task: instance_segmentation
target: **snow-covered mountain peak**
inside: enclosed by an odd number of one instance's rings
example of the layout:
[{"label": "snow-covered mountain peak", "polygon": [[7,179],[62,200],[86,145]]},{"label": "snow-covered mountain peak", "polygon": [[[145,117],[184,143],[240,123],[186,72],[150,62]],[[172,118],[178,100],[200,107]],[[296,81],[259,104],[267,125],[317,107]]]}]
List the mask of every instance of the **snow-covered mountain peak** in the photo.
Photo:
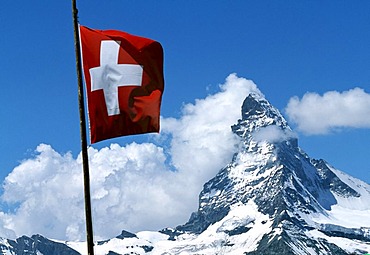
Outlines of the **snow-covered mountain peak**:
[{"label": "snow-covered mountain peak", "polygon": [[[250,94],[244,101],[242,107],[242,118],[232,127],[232,131],[242,138],[240,149],[234,156],[231,162],[213,178],[205,184],[199,198],[199,206],[198,211],[194,212],[187,223],[176,228],[177,233],[188,233],[199,234],[209,230],[213,225],[223,221],[239,205],[254,204],[258,212],[269,218],[271,231],[260,236],[258,252],[249,254],[347,254],[340,248],[332,244],[329,238],[324,241],[311,236],[316,234],[310,230],[318,228],[322,235],[335,236],[345,236],[349,234],[370,241],[369,232],[369,217],[362,210],[356,213],[362,224],[353,223],[353,226],[362,226],[362,228],[348,228],[349,222],[344,226],[338,224],[337,216],[344,212],[348,218],[348,201],[357,202],[362,209],[368,210],[370,202],[364,202],[364,198],[368,198],[370,194],[368,185],[342,175],[323,160],[312,159],[298,147],[298,140],[279,111],[260,95]],[[244,225],[239,222],[234,230],[227,229],[233,233],[247,233],[251,223]],[[283,253],[272,253],[273,247],[283,246]],[[315,248],[305,247],[302,243],[311,243]],[[321,253],[320,248],[327,251]],[[352,212],[357,208],[351,208]],[[341,213],[336,212],[341,209]]]},{"label": "snow-covered mountain peak", "polygon": [[284,129],[287,127],[287,122],[277,109],[274,107],[263,97],[254,93],[252,93],[247,96],[242,105],[241,110],[241,118],[236,125],[232,127],[233,131],[242,137],[246,133],[251,133],[260,129],[267,126],[274,125]]},{"label": "snow-covered mountain peak", "polygon": [[[267,147],[274,148],[276,146],[270,146],[279,142],[288,142],[297,147],[297,141],[296,136],[292,131],[288,125],[287,122],[278,110],[273,106],[263,97],[259,95],[251,93],[251,94],[247,96],[242,105],[241,110],[242,108],[241,114],[242,118],[238,120],[236,124],[231,127],[233,132],[242,138],[245,150],[258,151],[262,153],[266,152]],[[261,144],[266,144],[266,148],[261,148]]]},{"label": "snow-covered mountain peak", "polygon": [[243,103],[241,108],[241,112],[242,120],[253,119],[262,119],[265,115],[271,119],[282,118],[282,117],[278,110],[274,107],[263,97],[262,96],[255,93],[250,93],[245,99]]}]

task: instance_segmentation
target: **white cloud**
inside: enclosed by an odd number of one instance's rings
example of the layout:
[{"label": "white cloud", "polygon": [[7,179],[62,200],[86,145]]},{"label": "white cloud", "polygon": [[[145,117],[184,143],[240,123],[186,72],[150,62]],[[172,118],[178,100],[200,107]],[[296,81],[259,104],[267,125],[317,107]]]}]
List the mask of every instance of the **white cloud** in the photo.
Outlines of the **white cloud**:
[{"label": "white cloud", "polygon": [[[95,240],[110,238],[118,234],[124,229],[135,232],[141,230],[157,230],[164,227],[172,227],[186,222],[192,211],[196,210],[198,205],[198,196],[203,184],[231,160],[237,141],[230,128],[240,117],[240,111],[243,100],[251,92],[260,93],[253,82],[231,74],[220,87],[220,91],[205,98],[196,100],[194,104],[185,104],[180,119],[168,118],[162,119],[162,132],[157,137],[159,145],[148,143],[138,144],[134,143],[123,146],[114,143],[108,148],[99,149],[89,148],[91,188]],[[48,145],[41,144],[37,147],[35,156],[24,161],[9,174],[3,184],[4,191],[2,197],[3,202],[11,204],[16,209],[0,213],[0,236],[13,238],[24,234],[28,235],[39,233],[51,238],[66,240],[85,240],[84,204],[81,156],[76,159],[69,153],[62,155]]]},{"label": "white cloud", "polygon": [[325,134],[341,128],[370,128],[370,95],[360,88],[356,88],[342,92],[333,91],[327,92],[322,96],[316,93],[306,93],[302,99],[295,97],[291,98],[285,110],[291,122],[296,123],[299,130],[307,134]]},{"label": "white cloud", "polygon": [[269,126],[259,129],[257,132],[253,133],[253,137],[257,142],[266,141],[272,143],[279,142],[287,140],[291,138],[296,138],[296,134],[295,134],[289,129],[282,130],[282,129],[275,125],[271,125],[273,126]]},{"label": "white cloud", "polygon": [[[194,181],[201,177],[201,183],[205,179],[213,178],[214,169],[228,162],[235,148],[233,147],[236,138],[231,131],[231,127],[241,116],[241,105],[248,94],[252,92],[262,94],[253,82],[236,76],[235,74],[231,74],[226,78],[226,83],[220,86],[220,92],[202,99],[196,100],[195,104],[189,104],[185,105],[182,112],[183,116],[179,119],[163,119],[162,132],[172,134],[171,149],[171,154],[173,163],[175,167],[185,174],[190,172],[199,171],[198,175],[194,177]],[[207,169],[210,169],[210,173]]]}]

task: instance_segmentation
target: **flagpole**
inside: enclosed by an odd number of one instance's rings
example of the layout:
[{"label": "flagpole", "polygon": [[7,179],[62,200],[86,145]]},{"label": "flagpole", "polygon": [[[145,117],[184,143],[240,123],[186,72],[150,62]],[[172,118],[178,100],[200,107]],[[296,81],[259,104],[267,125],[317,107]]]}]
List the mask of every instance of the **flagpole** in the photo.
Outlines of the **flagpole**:
[{"label": "flagpole", "polygon": [[79,41],[78,13],[76,5],[76,0],[72,0],[72,11],[74,31],[74,39],[76,60],[76,64],[78,87],[79,110],[80,118],[80,127],[81,141],[82,157],[84,180],[84,192],[85,204],[86,226],[87,241],[88,255],[94,255],[94,250],[93,233],[91,205],[90,186],[89,168],[87,147],[86,124],[83,89],[82,78],[81,55],[81,51]]}]

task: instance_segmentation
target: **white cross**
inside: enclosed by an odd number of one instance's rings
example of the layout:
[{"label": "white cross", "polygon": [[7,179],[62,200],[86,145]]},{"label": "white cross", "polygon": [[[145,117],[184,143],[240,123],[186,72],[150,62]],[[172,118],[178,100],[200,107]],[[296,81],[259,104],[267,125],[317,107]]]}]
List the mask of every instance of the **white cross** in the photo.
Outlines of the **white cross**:
[{"label": "white cross", "polygon": [[89,69],[91,80],[91,91],[95,91],[103,88],[104,97],[108,113],[108,116],[116,115],[120,114],[118,99],[118,87],[123,86],[141,86],[143,69],[141,65],[127,64],[118,64],[118,58],[120,45],[120,41],[101,41],[100,58],[100,66]]}]

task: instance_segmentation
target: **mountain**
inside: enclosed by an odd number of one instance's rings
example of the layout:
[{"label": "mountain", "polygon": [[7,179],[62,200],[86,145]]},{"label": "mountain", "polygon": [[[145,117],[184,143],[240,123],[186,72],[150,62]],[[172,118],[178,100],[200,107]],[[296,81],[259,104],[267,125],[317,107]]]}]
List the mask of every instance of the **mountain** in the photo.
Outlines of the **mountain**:
[{"label": "mountain", "polygon": [[0,248],[1,254],[8,255],[42,255],[40,254],[48,255],[46,254],[55,255],[77,255],[81,254],[66,245],[59,242],[52,241],[40,235],[34,235],[31,237],[23,236],[14,240],[4,239],[0,238]]},{"label": "mountain", "polygon": [[[270,104],[261,94],[250,94],[243,103],[240,120],[232,127],[232,131],[240,138],[240,146],[228,165],[219,171],[217,175],[205,184],[199,196],[199,207],[185,224],[172,228],[164,229],[158,232],[145,231],[134,234],[124,231],[116,238],[96,243],[95,250],[97,255],[138,254],[211,254],[229,254],[268,255],[281,254],[286,255],[301,254],[334,255],[363,254],[370,252],[370,185],[339,171],[322,159],[311,159],[298,145],[298,140],[279,111]],[[18,241],[2,240],[2,250],[14,255],[27,254],[71,254],[75,251],[85,255],[86,243],[57,243],[38,236],[30,238],[25,237]],[[26,253],[23,245],[27,242],[32,252]],[[52,250],[41,250],[49,245],[57,247]]]},{"label": "mountain", "polygon": [[[235,154],[231,162],[212,179],[206,183],[200,194],[198,211],[194,212],[187,223],[172,230],[168,228],[162,232],[170,235],[179,244],[168,250],[170,254],[180,254],[181,250],[189,254],[249,254],[253,255],[272,254],[363,254],[370,251],[370,186],[335,169],[323,160],[311,159],[298,145],[298,141],[281,114],[262,95],[250,94],[245,100],[242,106],[242,117],[232,129],[242,140],[239,152]],[[156,247],[153,251],[160,250]]]},{"label": "mountain", "polygon": [[[298,141],[282,116],[263,96],[250,94],[245,100],[242,106],[242,119],[232,127],[233,132],[242,138],[243,142],[238,153],[235,154],[231,162],[212,179],[205,184],[199,198],[199,207],[187,223],[174,229],[173,233],[180,237],[186,233],[191,233],[197,240],[207,235],[212,241],[209,246],[216,245],[221,246],[220,254],[364,254],[370,250],[370,186],[335,169],[322,159],[318,160],[312,159],[298,147]],[[203,241],[201,246],[197,244],[188,249],[206,254]]]}]

